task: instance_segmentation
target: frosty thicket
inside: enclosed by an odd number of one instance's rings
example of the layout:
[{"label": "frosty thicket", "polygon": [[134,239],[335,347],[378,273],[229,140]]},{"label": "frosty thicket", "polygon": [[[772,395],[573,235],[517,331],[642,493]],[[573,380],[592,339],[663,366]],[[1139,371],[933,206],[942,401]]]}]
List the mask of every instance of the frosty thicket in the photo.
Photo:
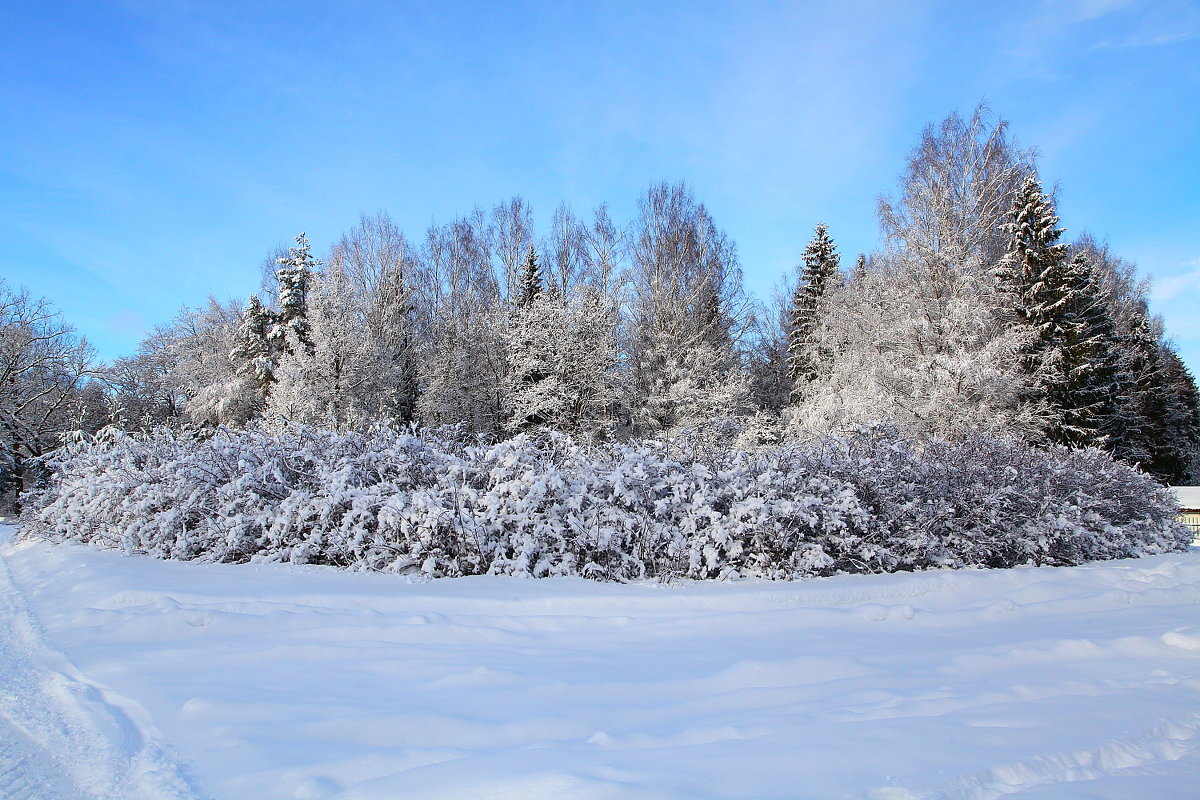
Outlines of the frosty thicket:
[{"label": "frosty thicket", "polygon": [[[625,452],[665,452],[685,441],[703,465],[785,459],[887,428],[919,456],[972,442],[1013,453],[974,476],[990,500],[1010,470],[1050,461],[1092,476],[1104,453],[1165,483],[1200,483],[1200,394],[1148,305],[1135,269],[1086,234],[1068,242],[1031,152],[1017,148],[1000,122],[981,109],[927,128],[894,195],[879,202],[886,247],[844,268],[831,230],[819,223],[798,265],[768,303],[744,294],[736,248],[685,185],[655,184],[644,193],[634,220],[620,226],[602,205],[586,222],[561,206],[540,236],[521,198],[430,228],[418,242],[408,239],[384,213],[364,218],[318,260],[304,235],[268,260],[259,296],[183,312],[144,341],[136,354],[96,371],[83,346],[44,304],[4,291],[3,478],[8,489],[28,480],[26,465],[59,445],[62,431],[113,428],[147,436],[141,440],[113,438],[57,457],[65,478],[45,497],[87,529],[87,508],[104,508],[91,522],[142,529],[125,506],[73,502],[81,469],[116,493],[105,460],[145,447],[144,458],[196,465],[221,444],[261,447],[268,462],[299,436],[327,437],[335,451],[371,431],[419,431],[400,451],[428,450],[460,460],[461,483],[489,457],[443,445],[449,425],[473,447],[536,453],[568,449],[559,433],[588,455],[536,461],[586,476]],[[828,544],[839,522],[831,527],[784,527],[825,554],[801,565],[807,545],[750,546],[746,563],[722,555],[711,569],[678,549],[710,547],[685,532],[686,546],[638,533],[640,553],[668,553],[672,572],[807,573],[871,562],[862,548]],[[240,557],[251,539],[273,556],[296,552],[297,543],[272,540],[273,522],[227,541],[209,530],[200,546],[167,524],[134,547]],[[588,562],[615,574],[657,573],[660,555],[635,557],[636,569],[612,566],[613,552],[584,543],[544,546],[542,531],[533,550],[554,553],[543,570],[527,557],[520,569],[535,573]],[[439,574],[493,569],[527,546],[493,530],[472,555],[432,555]],[[360,541],[339,557],[324,538],[320,559],[374,566],[393,563]],[[872,569],[942,563],[922,544],[919,558],[889,546]],[[1086,524],[1121,542],[1127,519],[1105,513]],[[1048,525],[1052,507],[1012,517],[1014,543],[1028,524]],[[1012,544],[1032,560],[1071,560],[1049,545]],[[182,520],[200,507],[160,482],[163,493]],[[856,493],[858,506],[837,513],[887,516],[878,504]],[[951,563],[990,563],[994,558],[948,548]],[[797,475],[833,480],[806,455]],[[1086,517],[1092,506],[1076,498],[1061,501]],[[338,459],[324,453],[311,462],[333,470]],[[1111,485],[1135,487],[1134,471]],[[382,517],[363,530],[387,530]],[[670,524],[693,524],[670,511]],[[1072,544],[1069,552],[1101,552]]]},{"label": "frosty thicket", "polygon": [[691,437],[585,445],[561,433],[522,434],[490,445],[434,429],[415,434],[388,428],[346,433],[294,425],[280,432],[221,430],[211,437],[162,431],[144,438],[109,429],[96,440],[61,451],[50,484],[33,498],[25,532],[169,558],[232,561],[259,559],[450,576],[478,574],[579,575],[602,579],[759,577],[785,579],[845,572],[879,572],[937,567],[1077,564],[1086,560],[1156,554],[1186,547],[1191,533],[1174,521],[1169,490],[1095,449],[1038,448],[982,434],[917,442],[892,426],[877,426],[810,445],[771,445],[748,452],[707,446]]}]

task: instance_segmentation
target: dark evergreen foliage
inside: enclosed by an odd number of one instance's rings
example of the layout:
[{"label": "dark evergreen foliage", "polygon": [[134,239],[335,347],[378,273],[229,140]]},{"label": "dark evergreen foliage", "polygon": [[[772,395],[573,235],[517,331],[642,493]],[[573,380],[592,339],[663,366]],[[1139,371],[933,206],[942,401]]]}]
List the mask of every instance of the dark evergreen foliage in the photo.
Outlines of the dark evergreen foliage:
[{"label": "dark evergreen foliage", "polygon": [[818,223],[812,239],[806,247],[798,284],[793,296],[790,320],[788,374],[792,382],[792,396],[794,403],[804,397],[806,386],[818,377],[820,357],[813,340],[813,333],[818,324],[823,299],[839,278],[840,257],[824,223]]},{"label": "dark evergreen foliage", "polygon": [[1058,424],[1046,432],[1050,440],[1073,447],[1102,446],[1106,440],[1105,429],[1119,423],[1120,359],[1115,325],[1093,266],[1084,254],[1077,254],[1067,266],[1054,339],[1054,360],[1047,364],[1050,374],[1043,384],[1046,398],[1058,417]]},{"label": "dark evergreen foliage", "polygon": [[1052,200],[1043,192],[1036,175],[1029,175],[1014,197],[1008,221],[1004,226],[1009,238],[1008,250],[994,270],[1001,287],[1008,292],[1017,323],[1029,327],[1031,338],[1025,349],[1023,363],[1031,380],[1025,401],[1049,413],[1048,437],[1060,441],[1080,436],[1079,432],[1058,431],[1064,423],[1064,410],[1056,404],[1063,399],[1069,379],[1065,372],[1063,349],[1068,339],[1079,339],[1078,321],[1068,314],[1071,288],[1067,265],[1068,245],[1059,241],[1064,230],[1059,227]]},{"label": "dark evergreen foliage", "polygon": [[533,303],[536,297],[544,291],[544,283],[542,269],[538,261],[535,249],[530,245],[518,279],[518,293],[515,304],[520,308],[529,308]]},{"label": "dark evergreen foliage", "polygon": [[1163,345],[1158,352],[1158,383],[1144,400],[1142,410],[1146,417],[1148,437],[1148,458],[1143,467],[1165,484],[1192,485],[1200,482],[1198,456],[1200,452],[1200,396],[1193,376],[1171,347]]}]

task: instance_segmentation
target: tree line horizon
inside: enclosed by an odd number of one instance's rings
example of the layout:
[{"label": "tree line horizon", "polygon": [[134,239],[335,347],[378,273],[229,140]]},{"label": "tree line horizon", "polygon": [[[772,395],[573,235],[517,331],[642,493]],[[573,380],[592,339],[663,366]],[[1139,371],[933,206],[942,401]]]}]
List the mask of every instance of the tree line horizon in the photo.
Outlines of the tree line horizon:
[{"label": "tree line horizon", "polygon": [[248,299],[183,310],[144,338],[135,353],[103,365],[46,301],[0,286],[0,335],[4,336],[3,481],[9,490],[25,480],[24,464],[59,445],[64,431],[95,431],[109,424],[137,432],[163,426],[240,427],[294,422],[346,430],[376,425],[460,426],[490,440],[547,427],[587,441],[689,435],[711,447],[748,448],[789,438],[808,440],[882,420],[901,426],[919,438],[980,432],[1078,448],[1097,447],[1167,483],[1200,483],[1200,392],[1148,303],[1148,284],[1129,263],[1087,234],[1065,242],[1053,199],[1038,178],[1035,152],[1016,145],[1004,121],[980,104],[968,117],[955,113],[923,130],[894,195],[881,197],[878,212],[884,246],[844,268],[834,232],[820,222],[793,273],[783,276],[770,299],[753,299],[744,288],[736,249],[686,183],[654,183],[642,194],[633,220],[618,225],[603,203],[585,220],[561,204],[540,236],[528,204],[520,196],[429,229],[414,243],[383,212],[365,216],[317,260],[304,234],[265,265],[262,290]]}]

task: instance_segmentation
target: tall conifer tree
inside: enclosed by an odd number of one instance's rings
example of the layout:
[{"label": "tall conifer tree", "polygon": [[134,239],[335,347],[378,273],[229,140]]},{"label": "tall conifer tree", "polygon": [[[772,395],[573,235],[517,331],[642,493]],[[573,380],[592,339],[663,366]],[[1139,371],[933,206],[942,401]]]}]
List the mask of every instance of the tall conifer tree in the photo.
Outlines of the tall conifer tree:
[{"label": "tall conifer tree", "polygon": [[828,291],[838,280],[840,257],[824,223],[819,223],[811,240],[804,251],[804,262],[793,298],[790,319],[788,375],[792,382],[792,398],[795,403],[803,398],[806,386],[818,377],[820,357],[816,350],[813,335],[819,323],[821,305]]},{"label": "tall conifer tree", "polygon": [[558,398],[555,352],[564,329],[565,307],[545,294],[542,270],[534,247],[530,245],[517,279],[516,307],[513,311],[506,334],[506,346],[510,371],[505,393],[506,429],[516,432],[546,424],[557,414]]},{"label": "tall conifer tree", "polygon": [[536,297],[544,291],[544,281],[541,267],[538,261],[535,249],[530,245],[518,279],[518,293],[516,302],[519,308],[529,308],[533,303]]},{"label": "tall conifer tree", "polygon": [[1080,253],[1071,260],[1065,272],[1065,289],[1058,319],[1054,379],[1046,383],[1047,400],[1060,416],[1060,424],[1048,432],[1050,439],[1072,447],[1103,446],[1107,437],[1106,432],[1119,421],[1117,402],[1120,379],[1120,359],[1115,326],[1094,267],[1086,256]]},{"label": "tall conifer tree", "polygon": [[1153,404],[1157,424],[1151,426],[1150,459],[1146,469],[1165,483],[1179,485],[1194,485],[1200,481],[1200,392],[1190,371],[1169,345],[1163,345],[1161,351],[1161,380]]},{"label": "tall conifer tree", "polygon": [[1078,434],[1058,430],[1065,423],[1062,404],[1070,379],[1066,372],[1064,348],[1082,336],[1077,326],[1081,324],[1068,310],[1079,303],[1070,297],[1073,290],[1070,272],[1067,267],[1068,246],[1060,241],[1062,233],[1052,199],[1044,193],[1036,174],[1030,174],[1014,197],[1009,220],[1005,227],[1009,237],[1008,251],[995,268],[1000,286],[1007,291],[1017,322],[1029,327],[1030,338],[1022,361],[1030,379],[1030,389],[1024,399],[1049,415],[1047,435],[1053,440],[1078,438]]},{"label": "tall conifer tree", "polygon": [[264,398],[274,377],[275,364],[269,339],[271,328],[274,323],[274,314],[263,306],[257,295],[251,295],[242,317],[241,324],[235,337],[235,345],[229,356],[238,374],[253,379]]},{"label": "tall conifer tree", "polygon": [[856,283],[860,283],[867,278],[867,261],[865,253],[859,253],[856,259],[855,266],[851,274],[851,282]]},{"label": "tall conifer tree", "polygon": [[279,311],[276,325],[272,332],[272,339],[286,350],[294,348],[298,345],[308,349],[312,349],[307,304],[313,275],[320,266],[320,261],[312,257],[311,246],[304,231],[296,239],[296,245],[289,249],[289,255],[276,261],[280,266],[276,273],[279,291]]}]

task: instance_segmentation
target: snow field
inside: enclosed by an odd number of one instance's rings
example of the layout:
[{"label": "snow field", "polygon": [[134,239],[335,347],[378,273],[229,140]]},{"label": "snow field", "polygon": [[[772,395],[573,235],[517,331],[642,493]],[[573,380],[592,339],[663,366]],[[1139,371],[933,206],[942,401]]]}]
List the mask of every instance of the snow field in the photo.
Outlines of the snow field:
[{"label": "snow field", "polygon": [[[113,800],[179,800],[196,796],[161,745],[152,721],[137,704],[86,679],[62,654],[45,645],[40,632],[10,574],[4,559],[0,559],[0,688],[0,799],[19,800],[102,798]],[[9,539],[12,529],[0,525],[0,541]]]},{"label": "snow field", "polygon": [[[79,546],[25,542],[0,549],[14,579],[6,597],[27,601],[50,646],[27,654],[31,670],[60,650],[101,697],[123,697],[129,726],[143,741],[164,741],[159,768],[190,777],[170,794],[130,793],[129,797],[296,798],[797,798],[1194,798],[1200,756],[1200,551],[1073,567],[832,577],[791,584],[754,581],[619,585],[569,578],[534,580],[489,576],[422,582],[392,575],[346,573],[319,567],[181,563],[123,556]],[[43,758],[74,764],[77,777],[135,762],[142,751],[112,728],[101,730],[113,752],[93,765],[53,738],[43,743]],[[5,630],[8,654],[28,636]],[[106,796],[86,787],[81,797]]]}]

